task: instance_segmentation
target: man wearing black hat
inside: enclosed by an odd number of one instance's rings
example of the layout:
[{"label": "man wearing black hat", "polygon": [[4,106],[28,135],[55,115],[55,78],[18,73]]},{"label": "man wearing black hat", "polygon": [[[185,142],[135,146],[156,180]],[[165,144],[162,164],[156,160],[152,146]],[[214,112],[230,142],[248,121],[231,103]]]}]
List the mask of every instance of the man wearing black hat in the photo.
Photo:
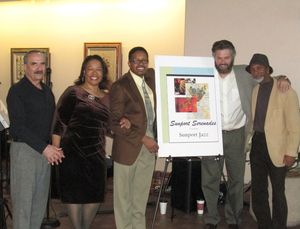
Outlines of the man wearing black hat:
[{"label": "man wearing black hat", "polygon": [[[258,228],[273,229],[281,229],[286,228],[287,220],[287,204],[285,194],[285,184],[286,168],[294,164],[300,140],[300,118],[298,98],[296,92],[292,89],[285,93],[280,92],[276,86],[277,80],[270,76],[273,70],[269,63],[267,56],[263,54],[254,54],[249,64],[246,68],[247,72],[251,73],[252,77],[260,83],[254,88],[252,98],[252,113],[254,134],[252,140],[252,146],[250,155],[252,182],[252,202],[253,210],[257,219]],[[271,216],[268,198],[268,175],[272,185],[272,218]]]},{"label": "man wearing black hat", "polygon": [[[251,97],[253,88],[257,83],[245,69],[245,65],[234,65],[234,60],[236,52],[235,48],[231,42],[227,40],[221,40],[215,42],[212,47],[212,54],[214,58],[217,71],[216,75],[219,79],[220,87],[220,95],[222,126],[223,148],[224,155],[221,157],[202,157],[201,168],[201,175],[202,189],[206,202],[207,211],[204,220],[208,229],[212,229],[217,228],[217,224],[221,221],[218,209],[218,201],[221,176],[223,169],[224,161],[225,161],[228,178],[227,185],[227,190],[225,206],[225,219],[230,229],[238,229],[241,222],[241,215],[243,208],[243,198],[244,178],[246,154],[246,140],[252,125],[251,120]],[[278,85],[280,90],[284,91],[289,87],[289,83],[283,79]]]}]

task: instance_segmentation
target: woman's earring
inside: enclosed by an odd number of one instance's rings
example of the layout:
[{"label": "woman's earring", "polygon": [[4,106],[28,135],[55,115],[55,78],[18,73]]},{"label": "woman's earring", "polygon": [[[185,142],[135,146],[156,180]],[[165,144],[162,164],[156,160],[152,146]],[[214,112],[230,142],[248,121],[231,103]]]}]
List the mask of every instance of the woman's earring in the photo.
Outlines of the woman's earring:
[{"label": "woman's earring", "polygon": [[85,70],[84,70],[81,78],[81,82],[84,83],[85,79]]}]

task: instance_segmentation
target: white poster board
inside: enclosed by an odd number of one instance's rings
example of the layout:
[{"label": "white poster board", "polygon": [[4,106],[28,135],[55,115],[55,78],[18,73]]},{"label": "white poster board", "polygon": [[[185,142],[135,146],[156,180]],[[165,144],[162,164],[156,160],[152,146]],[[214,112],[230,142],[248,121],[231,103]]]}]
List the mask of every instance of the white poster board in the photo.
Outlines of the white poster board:
[{"label": "white poster board", "polygon": [[218,79],[215,75],[214,59],[210,57],[163,56],[156,56],[155,59],[157,106],[157,126],[159,150],[158,157],[185,157],[204,156],[223,155],[222,131]]}]

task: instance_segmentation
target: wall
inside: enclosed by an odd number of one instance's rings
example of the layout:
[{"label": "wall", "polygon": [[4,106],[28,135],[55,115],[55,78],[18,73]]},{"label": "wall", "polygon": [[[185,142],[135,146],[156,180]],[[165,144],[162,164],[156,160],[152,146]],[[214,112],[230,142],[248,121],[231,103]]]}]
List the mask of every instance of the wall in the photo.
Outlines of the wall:
[{"label": "wall", "polygon": [[[11,82],[10,69],[10,48],[49,47],[51,54],[51,60],[53,91],[57,99],[68,85],[72,84],[78,76],[83,58],[83,42],[122,42],[123,62],[123,73],[128,72],[127,58],[129,50],[135,46],[143,46],[149,51],[150,59],[150,66],[154,66],[154,55],[183,55],[184,41],[185,0],[102,0],[94,1],[40,0],[38,1],[22,1],[0,2],[0,31],[1,37],[0,50],[0,99],[4,102]],[[163,160],[158,160],[157,169],[163,169]]]},{"label": "wall", "polygon": [[243,64],[248,64],[254,52],[260,52],[265,53],[269,57],[270,63],[274,70],[274,74],[285,74],[292,80],[292,85],[300,97],[300,85],[299,81],[300,71],[299,65],[300,61],[300,47],[299,43],[300,37],[300,1],[296,0],[291,0],[287,1],[281,0],[250,0],[228,0],[224,1],[218,0],[186,0],[186,7],[185,47],[185,55],[207,56],[211,56],[211,46],[214,41],[222,39],[230,39],[234,44],[237,51],[236,63]]},{"label": "wall", "polygon": [[22,1],[0,2],[0,32],[1,36],[0,49],[0,79],[2,83],[0,87],[0,97],[4,101],[10,84],[10,48],[50,47],[51,56],[52,77],[54,94],[58,98],[66,87],[71,84],[78,75],[83,58],[83,42],[122,42],[123,60],[123,73],[128,71],[127,60],[128,51],[133,47],[139,45],[143,46],[149,51],[150,59],[150,66],[154,66],[153,56],[157,54],[183,55],[183,48],[185,5],[185,0],[154,0],[150,1],[142,0],[118,0],[78,1],[41,0],[37,1]]},{"label": "wall", "polygon": [[[286,74],[292,82],[292,85],[300,97],[300,70],[299,66],[300,62],[300,1],[296,0],[291,0],[287,1],[281,0],[250,0],[228,0],[224,1],[218,0],[186,0],[185,52],[185,55],[198,56],[211,56],[211,47],[214,41],[223,39],[227,39],[232,41],[237,51],[236,64],[248,64],[253,54],[257,52],[265,53],[269,58],[270,64],[274,70],[274,75],[281,74]],[[245,183],[250,181],[250,165],[246,162]]]}]

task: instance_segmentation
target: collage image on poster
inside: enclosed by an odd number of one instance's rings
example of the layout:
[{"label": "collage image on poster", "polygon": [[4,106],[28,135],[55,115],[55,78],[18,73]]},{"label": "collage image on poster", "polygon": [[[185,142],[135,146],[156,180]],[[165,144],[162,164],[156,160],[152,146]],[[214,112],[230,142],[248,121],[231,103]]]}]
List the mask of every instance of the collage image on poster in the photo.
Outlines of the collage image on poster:
[{"label": "collage image on poster", "polygon": [[175,77],[174,81],[175,109],[176,113],[192,113],[190,118],[197,119],[209,119],[211,118],[209,106],[209,88],[208,83],[197,83],[196,78],[190,77]]}]

